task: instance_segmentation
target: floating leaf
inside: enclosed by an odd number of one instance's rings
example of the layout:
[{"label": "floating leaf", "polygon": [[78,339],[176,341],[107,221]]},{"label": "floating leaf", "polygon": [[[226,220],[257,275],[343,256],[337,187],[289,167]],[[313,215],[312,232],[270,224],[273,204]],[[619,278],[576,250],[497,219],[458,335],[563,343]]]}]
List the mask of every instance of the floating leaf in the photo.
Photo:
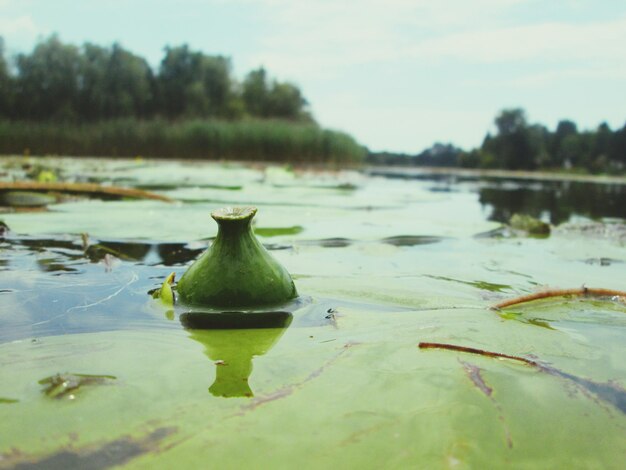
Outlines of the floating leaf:
[{"label": "floating leaf", "polygon": [[522,231],[532,235],[546,236],[550,234],[550,225],[529,215],[521,214],[514,214],[509,221],[509,225],[515,230]]},{"label": "floating leaf", "polygon": [[96,375],[78,374],[65,373],[57,374],[41,379],[38,383],[45,386],[43,392],[49,397],[58,399],[65,398],[74,400],[81,387],[93,385],[107,384],[109,382],[116,379],[116,376],[106,375]]},{"label": "floating leaf", "polygon": [[301,226],[293,226],[289,227],[277,227],[273,228],[269,227],[254,227],[254,233],[259,236],[266,237],[282,236],[291,235],[296,235],[301,233],[305,229]]},{"label": "floating leaf", "polygon": [[172,306],[174,305],[175,301],[174,293],[172,288],[175,278],[175,272],[171,272],[167,277],[163,283],[159,292],[158,296],[165,305]]}]

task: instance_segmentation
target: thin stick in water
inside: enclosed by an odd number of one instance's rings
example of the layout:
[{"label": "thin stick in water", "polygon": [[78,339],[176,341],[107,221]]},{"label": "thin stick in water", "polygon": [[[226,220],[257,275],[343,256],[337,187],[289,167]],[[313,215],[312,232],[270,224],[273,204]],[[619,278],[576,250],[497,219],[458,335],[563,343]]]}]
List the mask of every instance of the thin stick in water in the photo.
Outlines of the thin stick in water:
[{"label": "thin stick in water", "polygon": [[534,293],[520,296],[505,300],[491,306],[491,309],[496,310],[519,304],[537,300],[555,297],[571,296],[588,297],[615,297],[626,298],[626,292],[617,290],[601,288],[585,287],[584,286],[580,288],[564,289],[549,289]]}]

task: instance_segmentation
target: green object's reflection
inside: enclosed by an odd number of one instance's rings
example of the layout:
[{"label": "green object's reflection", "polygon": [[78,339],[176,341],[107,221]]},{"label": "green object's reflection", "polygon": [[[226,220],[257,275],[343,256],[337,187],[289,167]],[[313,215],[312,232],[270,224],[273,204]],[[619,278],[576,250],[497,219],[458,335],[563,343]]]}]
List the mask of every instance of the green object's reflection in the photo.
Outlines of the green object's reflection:
[{"label": "green object's reflection", "polygon": [[[205,353],[210,360],[215,363],[216,371],[215,379],[208,392],[217,397],[250,397],[254,395],[248,381],[253,369],[252,361],[254,357],[263,355],[269,351],[284,333],[291,322],[292,316],[286,312],[281,312],[285,314],[283,323],[280,327],[274,322],[270,322],[271,327],[236,329],[189,329],[190,338],[201,343],[205,348]],[[263,315],[263,313],[256,313],[252,315]],[[187,323],[183,319],[183,324]]]}]

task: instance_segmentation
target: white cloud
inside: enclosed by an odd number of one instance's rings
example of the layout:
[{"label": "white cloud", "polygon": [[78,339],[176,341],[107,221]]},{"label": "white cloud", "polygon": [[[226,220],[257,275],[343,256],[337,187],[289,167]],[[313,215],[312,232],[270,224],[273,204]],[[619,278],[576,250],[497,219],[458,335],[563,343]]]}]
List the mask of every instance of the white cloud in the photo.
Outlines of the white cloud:
[{"label": "white cloud", "polygon": [[537,73],[526,74],[509,81],[510,84],[517,87],[534,88],[541,88],[573,80],[613,80],[626,81],[626,63],[616,63],[611,65],[597,66],[592,68],[588,67],[578,67],[548,70],[543,72]]},{"label": "white cloud", "polygon": [[428,0],[324,0],[315,2],[283,0],[240,0],[263,6],[263,20],[269,22],[268,33],[260,39],[257,55],[247,59],[250,65],[264,64],[280,74],[296,73],[303,76],[325,78],[338,75],[347,67],[372,63],[400,61],[456,61],[460,63],[495,63],[521,61],[584,60],[626,60],[626,18],[583,24],[563,22],[522,23],[514,17],[512,8],[524,3],[533,4],[537,0],[452,0],[435,2]]},{"label": "white cloud", "polygon": [[30,50],[34,45],[37,39],[43,35],[45,31],[38,27],[30,15],[22,15],[11,18],[5,17],[0,17],[0,35],[4,40],[5,46],[9,56],[18,53]]},{"label": "white cloud", "polygon": [[30,16],[23,15],[15,18],[0,18],[0,35],[5,36],[9,36],[19,34],[35,35],[39,32],[34,22]]},{"label": "white cloud", "polygon": [[626,61],[626,50],[623,46],[626,42],[626,17],[615,20],[585,24],[548,23],[487,30],[470,31],[433,38],[416,44],[411,51],[412,57],[435,59],[452,59],[467,62],[490,63],[535,60],[550,61],[595,60]]}]

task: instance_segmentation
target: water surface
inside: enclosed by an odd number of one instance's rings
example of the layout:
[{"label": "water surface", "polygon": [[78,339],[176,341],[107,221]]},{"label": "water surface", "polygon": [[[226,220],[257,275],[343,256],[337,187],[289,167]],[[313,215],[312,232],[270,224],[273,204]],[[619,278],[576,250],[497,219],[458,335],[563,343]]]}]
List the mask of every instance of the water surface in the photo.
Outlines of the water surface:
[{"label": "water surface", "polygon": [[[626,381],[626,307],[617,299],[554,299],[497,312],[488,308],[496,301],[547,286],[623,288],[625,261],[623,186],[485,179],[394,179],[349,172],[294,172],[278,167],[264,168],[232,165],[92,160],[47,160],[74,177],[153,189],[177,202],[72,200],[49,206],[44,211],[6,212],[0,216],[8,228],[0,239],[0,455],[0,468],[125,465],[129,468],[199,467],[214,461],[225,467],[480,468],[496,466],[620,468],[626,451],[624,401]],[[209,246],[217,230],[209,211],[228,205],[257,205],[256,235],[293,276],[302,300],[272,310],[280,327],[236,330],[190,328],[188,308],[163,306],[149,295],[173,271],[179,278],[191,261]],[[539,239],[511,233],[508,237],[476,236],[497,230],[514,212],[532,215],[554,224],[550,237]],[[545,367],[447,350],[420,350],[419,342],[447,343],[532,359]]]}]

